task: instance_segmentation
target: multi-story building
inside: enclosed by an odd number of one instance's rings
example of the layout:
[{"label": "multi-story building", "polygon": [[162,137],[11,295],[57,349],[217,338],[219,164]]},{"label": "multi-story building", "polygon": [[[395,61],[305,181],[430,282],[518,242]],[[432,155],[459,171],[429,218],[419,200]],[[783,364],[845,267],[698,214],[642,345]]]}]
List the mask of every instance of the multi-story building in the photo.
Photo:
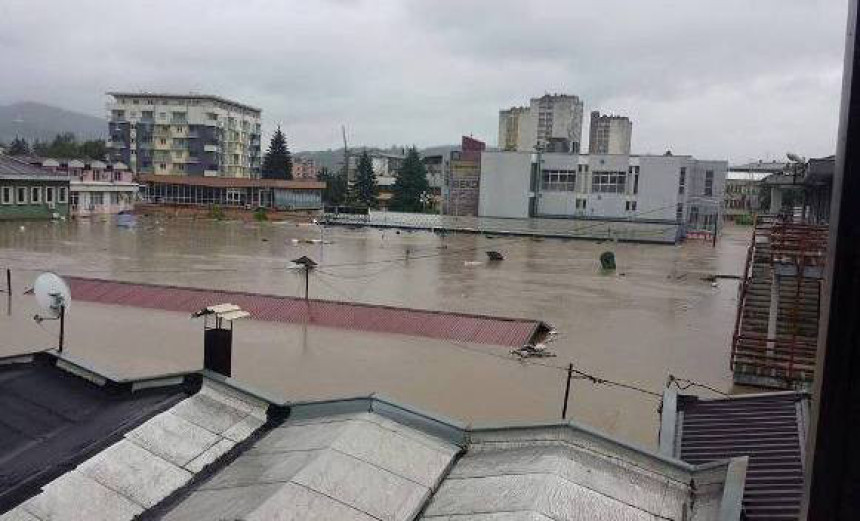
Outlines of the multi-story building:
[{"label": "multi-story building", "polygon": [[292,172],[293,179],[298,180],[316,180],[319,168],[317,164],[313,159],[304,157],[293,157]]},{"label": "multi-story building", "polygon": [[109,113],[109,153],[111,162],[124,162],[136,174],[254,178],[259,177],[260,163],[261,109],[216,96],[191,94],[171,94],[111,92],[112,101],[107,106]]},{"label": "multi-story building", "polygon": [[553,153],[484,152],[481,157],[479,216],[486,217],[527,218],[534,217],[586,218],[665,222],[679,224],[690,230],[712,230],[720,221],[727,165],[727,161],[703,161],[690,156],[666,155],[596,155]]},{"label": "multi-story building", "polygon": [[500,111],[499,126],[499,148],[503,150],[530,151],[537,149],[544,151],[550,150],[574,153],[579,153],[581,146],[583,103],[578,96],[559,94],[547,94],[537,98],[531,98],[529,107],[516,107]]},{"label": "multi-story building", "polygon": [[740,216],[747,216],[761,211],[760,200],[763,179],[770,174],[765,173],[745,172],[731,170],[727,173],[724,204],[726,219],[733,220]]},{"label": "multi-story building", "polygon": [[499,112],[499,123],[498,146],[499,150],[512,151],[520,150],[520,143],[526,144],[528,141],[528,136],[529,116],[530,112],[528,107],[513,107]]},{"label": "multi-story building", "polygon": [[592,111],[590,119],[589,142],[589,154],[624,154],[629,155],[631,148],[632,124],[628,117],[612,115],[601,115],[599,111]]},{"label": "multi-story building", "polygon": [[70,194],[69,201],[71,216],[82,217],[101,214],[115,214],[133,209],[138,195],[139,185],[133,180],[133,176],[126,164],[118,162],[111,164],[96,160],[39,158],[34,156],[22,158],[31,165],[40,167],[47,171],[66,176],[69,181]]},{"label": "multi-story building", "polygon": [[487,148],[484,142],[463,135],[459,151],[453,151],[449,161],[443,191],[443,214],[457,216],[477,216],[480,187],[481,167],[481,153]]}]

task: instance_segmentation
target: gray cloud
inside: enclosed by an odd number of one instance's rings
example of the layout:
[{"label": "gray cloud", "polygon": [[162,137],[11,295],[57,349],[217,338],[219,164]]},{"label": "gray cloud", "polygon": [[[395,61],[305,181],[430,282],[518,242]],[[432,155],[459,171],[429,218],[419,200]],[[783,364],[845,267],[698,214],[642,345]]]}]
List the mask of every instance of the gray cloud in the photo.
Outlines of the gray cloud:
[{"label": "gray cloud", "polygon": [[294,149],[338,147],[340,123],[348,125],[352,142],[370,144],[412,143],[425,145],[456,142],[460,134],[472,134],[495,144],[498,108],[527,102],[528,97],[549,91],[576,93],[585,99],[586,108],[626,113],[634,120],[634,150],[644,152],[674,151],[734,160],[781,155],[788,149],[812,156],[833,152],[839,101],[846,7],[844,2],[803,0],[639,1],[604,0],[600,2],[479,0],[469,2],[440,0],[224,1],[141,2],[6,0],[0,4],[0,102],[40,101],[101,115],[105,90],[134,89],[207,92],[231,97],[262,107],[267,129],[281,122]]}]

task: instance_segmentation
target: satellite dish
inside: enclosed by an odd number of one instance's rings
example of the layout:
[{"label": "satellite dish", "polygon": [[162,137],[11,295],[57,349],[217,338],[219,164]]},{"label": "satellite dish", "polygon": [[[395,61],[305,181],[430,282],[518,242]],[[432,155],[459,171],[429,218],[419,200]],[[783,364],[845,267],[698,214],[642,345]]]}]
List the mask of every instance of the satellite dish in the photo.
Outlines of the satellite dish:
[{"label": "satellite dish", "polygon": [[49,318],[59,318],[62,308],[67,311],[71,302],[71,293],[68,285],[63,278],[52,272],[48,272],[40,274],[33,285],[33,291],[38,304],[45,310],[53,315]]}]

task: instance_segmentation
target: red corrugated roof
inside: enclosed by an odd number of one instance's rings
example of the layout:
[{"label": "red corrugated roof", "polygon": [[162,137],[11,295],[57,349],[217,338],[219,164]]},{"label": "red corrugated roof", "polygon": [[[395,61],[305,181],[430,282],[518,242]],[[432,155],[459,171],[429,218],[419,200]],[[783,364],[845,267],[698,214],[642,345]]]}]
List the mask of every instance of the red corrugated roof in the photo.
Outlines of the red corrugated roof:
[{"label": "red corrugated roof", "polygon": [[313,325],[353,330],[401,334],[456,341],[517,347],[530,343],[535,335],[548,329],[544,323],[534,320],[505,318],[363,304],[320,300],[304,300],[299,298],[251,293],[134,283],[67,276],[73,299],[80,301],[191,313],[211,305],[230,302],[248,311],[254,320]]}]

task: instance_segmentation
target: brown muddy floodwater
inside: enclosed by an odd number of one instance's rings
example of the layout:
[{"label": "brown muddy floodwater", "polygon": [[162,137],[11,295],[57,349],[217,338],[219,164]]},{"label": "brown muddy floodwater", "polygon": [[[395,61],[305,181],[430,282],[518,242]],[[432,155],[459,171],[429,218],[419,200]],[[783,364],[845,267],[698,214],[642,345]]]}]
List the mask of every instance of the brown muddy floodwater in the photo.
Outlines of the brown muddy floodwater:
[{"label": "brown muddy floodwater", "polygon": [[[435,413],[469,422],[559,419],[565,375],[559,368],[571,362],[580,370],[661,393],[669,373],[730,391],[729,350],[736,305],[737,281],[723,279],[716,288],[702,276],[741,273],[750,229],[728,227],[717,249],[698,241],[679,246],[601,243],[586,241],[452,235],[444,238],[428,232],[397,233],[392,230],[331,228],[283,223],[247,223],[141,218],[134,229],[119,228],[110,220],[86,220],[63,223],[0,223],[0,267],[13,269],[13,300],[0,299],[0,355],[54,347],[57,323],[34,324],[35,302],[23,293],[40,271],[51,270],[60,274],[299,296],[304,290],[303,273],[286,268],[290,260],[306,254],[322,264],[310,280],[311,297],[443,310],[540,319],[558,328],[559,336],[550,346],[559,356],[538,361],[551,367],[521,363],[510,357],[506,348],[413,337],[253,321],[237,322],[234,343],[234,378],[292,400],[351,396],[375,392]],[[202,325],[183,314],[72,301],[68,316],[67,353],[117,376],[140,376],[199,368],[202,364]],[[654,447],[657,438],[659,397],[574,379],[571,394],[569,417],[628,440]],[[597,257],[607,249],[615,251],[618,271],[602,275]],[[502,263],[485,264],[485,250],[498,250],[506,256]],[[293,239],[321,239],[329,244],[293,243]]]}]

